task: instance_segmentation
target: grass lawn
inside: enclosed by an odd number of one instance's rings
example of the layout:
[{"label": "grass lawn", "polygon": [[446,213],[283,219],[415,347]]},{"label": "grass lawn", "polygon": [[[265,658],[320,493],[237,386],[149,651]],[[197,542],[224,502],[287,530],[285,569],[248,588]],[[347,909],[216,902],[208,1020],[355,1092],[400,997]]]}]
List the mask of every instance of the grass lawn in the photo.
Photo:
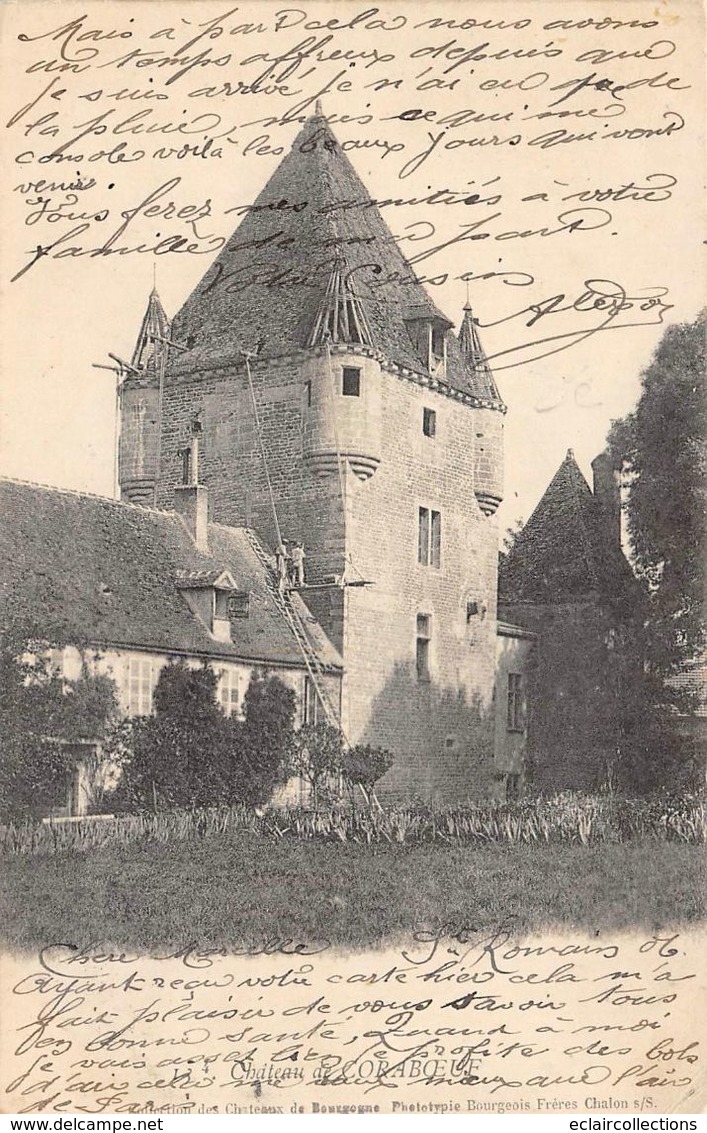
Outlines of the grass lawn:
[{"label": "grass lawn", "polygon": [[0,911],[1,937],[14,951],[58,941],[84,945],[92,941],[139,950],[154,950],[195,941],[202,947],[231,948],[281,938],[356,947],[374,946],[403,937],[417,925],[450,922],[482,929],[510,921],[518,932],[554,927],[588,931],[683,925],[700,918],[704,849],[698,846],[648,841],[590,846],[384,847],[288,840],[271,841],[240,831],[201,840],[111,846],[89,853],[6,859],[4,863]]}]

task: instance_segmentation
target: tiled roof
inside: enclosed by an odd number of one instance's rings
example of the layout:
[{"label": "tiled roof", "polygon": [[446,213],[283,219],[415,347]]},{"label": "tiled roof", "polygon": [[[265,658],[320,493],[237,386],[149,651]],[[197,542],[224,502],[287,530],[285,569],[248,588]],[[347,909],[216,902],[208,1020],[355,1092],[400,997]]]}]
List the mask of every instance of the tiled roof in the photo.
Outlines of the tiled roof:
[{"label": "tiled roof", "polygon": [[[0,509],[4,521],[0,541],[0,628],[13,623],[33,626],[40,635],[63,635],[65,639],[98,646],[115,646],[304,666],[303,657],[285,618],[274,601],[266,571],[255,552],[245,529],[209,525],[209,555],[197,551],[181,518],[176,513],[144,508],[90,495],[0,479]],[[249,616],[232,621],[232,644],[216,641],[191,611],[177,585],[178,571],[213,580],[227,570],[240,590],[250,592]],[[310,636],[323,664],[339,667],[342,659],[317,625]]]},{"label": "tiled roof", "polygon": [[618,544],[606,524],[603,511],[576,462],[571,449],[565,458],[527,523],[518,534],[509,553],[501,558],[499,566],[499,603],[554,603],[582,598],[594,593],[611,600],[631,595],[636,585],[632,572]]},{"label": "tiled roof", "polygon": [[195,588],[202,588],[208,586],[212,586],[225,574],[224,570],[215,569],[213,570],[177,570],[174,578],[176,586],[180,589]]},{"label": "tiled roof", "polygon": [[[305,348],[313,339],[336,264],[363,311],[372,346],[394,364],[427,376],[427,359],[420,356],[406,327],[405,318],[429,317],[445,328],[452,325],[416,278],[378,210],[321,114],[308,119],[293,145],[208,271],[171,322],[171,338],[189,349],[169,359],[167,371],[189,372],[215,365],[239,363],[241,350],[267,357],[282,355]],[[475,397],[489,398],[488,363],[478,375],[468,356],[464,358],[457,337],[450,331],[447,337],[447,384]],[[494,386],[494,401],[502,405]]]}]

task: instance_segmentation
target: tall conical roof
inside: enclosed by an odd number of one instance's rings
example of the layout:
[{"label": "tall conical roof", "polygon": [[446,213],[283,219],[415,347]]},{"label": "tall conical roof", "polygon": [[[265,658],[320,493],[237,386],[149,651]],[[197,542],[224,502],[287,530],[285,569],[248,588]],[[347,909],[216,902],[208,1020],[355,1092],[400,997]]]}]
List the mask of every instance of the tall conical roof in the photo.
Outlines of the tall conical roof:
[{"label": "tall conical roof", "polygon": [[471,306],[467,303],[464,309],[464,315],[458,338],[459,348],[465,372],[470,385],[475,385],[478,395],[491,401],[500,403],[501,400],[486,353],[481,343],[478,331],[478,320],[473,317]]},{"label": "tall conical roof", "polygon": [[585,598],[592,593],[616,601],[635,592],[635,580],[618,542],[606,523],[600,502],[591,490],[576,461],[573,451],[569,449],[563,461],[528,521],[518,534],[512,547],[499,569],[499,602],[555,603]]},{"label": "tall conical roof", "polygon": [[164,340],[169,339],[169,321],[165,312],[156,288],[152,288],[132,358],[132,366],[138,370],[142,370],[154,368],[156,359],[164,348]]},{"label": "tall conical roof", "polygon": [[[391,362],[425,376],[430,359],[422,356],[406,320],[428,319],[445,330],[452,325],[419,283],[383,219],[318,108],[317,113],[306,122],[285,157],[204,276],[173,320],[172,335],[188,349],[171,363],[181,369],[195,370],[238,360],[243,349],[269,358],[309,347],[330,305],[333,275],[340,298],[351,299],[354,322],[366,328],[361,337]],[[474,396],[488,397],[488,382],[463,362],[455,335],[448,333],[446,382]]]}]

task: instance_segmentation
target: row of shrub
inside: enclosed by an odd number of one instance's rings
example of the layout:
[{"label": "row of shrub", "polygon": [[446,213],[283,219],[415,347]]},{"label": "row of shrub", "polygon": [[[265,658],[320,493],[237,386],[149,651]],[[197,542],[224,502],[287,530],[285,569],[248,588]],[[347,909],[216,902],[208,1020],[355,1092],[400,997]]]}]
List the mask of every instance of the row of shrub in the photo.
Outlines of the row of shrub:
[{"label": "row of shrub", "polygon": [[389,845],[481,846],[487,844],[575,844],[621,843],[636,839],[702,844],[706,841],[707,824],[704,799],[694,796],[632,799],[566,794],[554,797],[505,803],[483,803],[462,808],[436,810],[425,807],[352,808],[339,806],[318,810],[291,808],[259,814],[245,806],[163,811],[104,818],[0,826],[0,852],[10,856],[92,851],[109,846],[222,838],[244,832],[268,840],[291,838],[329,842]]}]

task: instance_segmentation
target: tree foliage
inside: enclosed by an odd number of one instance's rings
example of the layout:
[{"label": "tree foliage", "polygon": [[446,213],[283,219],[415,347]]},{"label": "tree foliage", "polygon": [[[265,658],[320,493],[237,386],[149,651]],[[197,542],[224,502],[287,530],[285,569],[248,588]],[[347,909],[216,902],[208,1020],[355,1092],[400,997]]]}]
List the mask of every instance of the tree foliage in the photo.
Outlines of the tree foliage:
[{"label": "tree foliage", "polygon": [[222,798],[228,777],[230,736],[228,723],[217,700],[217,677],[208,665],[195,669],[181,661],[168,664],[161,672],[154,693],[154,715],[135,722],[133,730],[133,752],[124,772],[123,792],[129,805],[142,809],[155,806],[189,807],[214,804]]},{"label": "tree foliage", "polygon": [[702,616],[706,513],[707,431],[707,402],[705,398],[705,339],[706,321],[704,311],[694,323],[668,327],[651,361],[641,376],[642,388],[637,407],[629,416],[613,425],[608,443],[617,462],[623,461],[631,481],[628,505],[628,522],[636,570],[647,585],[649,597],[649,660],[655,671],[667,674],[685,659],[698,655],[704,646],[704,625]]},{"label": "tree foliage", "polygon": [[292,738],[291,748],[292,770],[309,784],[311,788],[313,806],[317,807],[322,800],[323,789],[328,782],[341,773],[343,739],[340,731],[331,725],[323,724],[305,724]]},{"label": "tree foliage", "polygon": [[55,671],[48,656],[49,644],[21,631],[6,631],[0,645],[0,814],[7,819],[38,817],[67,800],[69,780],[77,765],[76,745],[86,741],[85,753],[96,778],[100,778],[99,762],[116,757],[120,746],[120,711],[114,681],[107,675],[93,672],[85,656],[78,679],[68,681]]},{"label": "tree foliage", "polygon": [[376,783],[393,766],[393,755],[385,749],[369,745],[357,744],[343,751],[341,761],[341,771],[344,778],[351,788],[358,786],[362,787],[366,793],[370,793],[374,788]]},{"label": "tree foliage", "polygon": [[121,803],[128,808],[146,809],[174,807],[189,808],[239,802],[259,807],[270,799],[274,790],[286,777],[286,767],[295,712],[295,693],[276,677],[261,671],[254,672],[244,699],[244,719],[225,717],[217,698],[218,678],[208,663],[195,669],[180,661],[166,666],[160,674],[153,697],[154,715],[134,723],[133,753],[125,769]]},{"label": "tree foliage", "polygon": [[257,670],[253,674],[244,698],[244,720],[239,730],[238,756],[233,767],[232,779],[233,791],[237,797],[253,806],[261,806],[270,799],[276,787],[285,782],[288,776],[288,760],[294,728],[296,694],[276,676],[265,671]]}]

